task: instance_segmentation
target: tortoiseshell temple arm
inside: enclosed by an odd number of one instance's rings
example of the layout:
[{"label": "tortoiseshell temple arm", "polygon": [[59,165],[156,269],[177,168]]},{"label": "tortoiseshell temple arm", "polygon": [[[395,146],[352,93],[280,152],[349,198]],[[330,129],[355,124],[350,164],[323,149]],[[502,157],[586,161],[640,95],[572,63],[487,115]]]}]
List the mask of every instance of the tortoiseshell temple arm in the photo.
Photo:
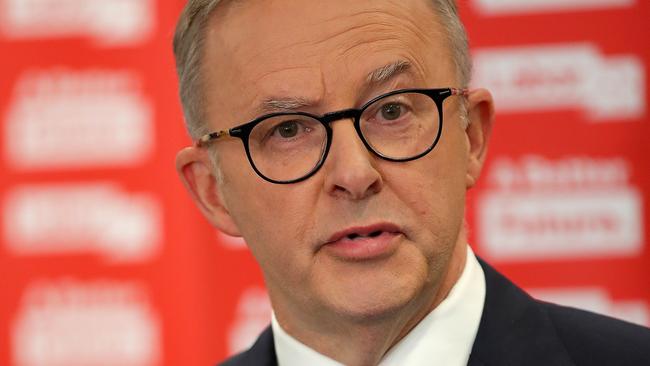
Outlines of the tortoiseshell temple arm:
[{"label": "tortoiseshell temple arm", "polygon": [[450,88],[452,95],[468,96],[469,94],[469,89],[462,89],[454,88]]},{"label": "tortoiseshell temple arm", "polygon": [[228,130],[221,130],[204,135],[198,139],[195,143],[196,148],[197,147],[204,147],[213,141],[226,136],[230,136],[230,131]]}]

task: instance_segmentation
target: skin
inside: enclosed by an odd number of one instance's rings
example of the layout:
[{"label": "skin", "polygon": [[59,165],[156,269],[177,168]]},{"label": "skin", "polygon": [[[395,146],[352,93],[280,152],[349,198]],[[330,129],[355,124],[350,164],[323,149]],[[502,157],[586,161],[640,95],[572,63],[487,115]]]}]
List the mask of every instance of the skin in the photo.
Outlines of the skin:
[{"label": "skin", "polygon": [[[323,167],[312,177],[296,184],[278,185],[261,180],[250,167],[240,140],[234,139],[216,143],[223,179],[218,184],[206,148],[188,147],[177,154],[177,171],[200,210],[215,227],[230,235],[243,236],[261,266],[278,321],[288,333],[315,350],[347,365],[376,365],[387,351],[444,299],[464,268],[467,248],[463,222],[466,191],[474,185],[483,164],[493,116],[492,98],[486,90],[476,89],[467,97],[470,126],[463,130],[459,114],[459,97],[449,97],[444,104],[444,127],[441,140],[431,153],[412,162],[396,163],[379,159],[364,148],[349,119],[334,122],[332,147]],[[457,87],[455,70],[441,28],[427,2],[419,0],[392,1],[374,0],[313,2],[306,6],[304,0],[240,1],[218,7],[208,27],[205,66],[208,123],[212,131],[229,128],[259,116],[258,105],[268,98],[299,98],[309,102],[302,110],[318,114],[358,106],[380,93],[407,87]],[[397,245],[388,254],[367,260],[349,260],[336,255],[324,243],[335,233],[354,226],[365,226],[380,223],[398,225]],[[399,61],[408,61],[412,67],[378,86],[367,83],[367,75],[375,69]]]}]

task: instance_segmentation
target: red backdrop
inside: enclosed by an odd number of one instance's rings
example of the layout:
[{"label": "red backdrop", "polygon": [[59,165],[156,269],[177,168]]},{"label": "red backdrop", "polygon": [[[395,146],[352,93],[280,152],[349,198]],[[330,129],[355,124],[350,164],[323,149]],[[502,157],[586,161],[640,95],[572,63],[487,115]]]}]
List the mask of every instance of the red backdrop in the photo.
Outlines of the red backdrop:
[{"label": "red backdrop", "polygon": [[[269,320],[270,309],[260,272],[241,240],[220,236],[203,220],[180,185],[173,168],[174,152],[190,142],[183,129],[171,48],[172,29],[184,2],[155,0],[0,0],[0,269],[0,365],[169,365],[210,364],[248,345]],[[475,86],[486,86],[494,92],[498,112],[489,157],[480,185],[470,192],[467,215],[473,248],[534,295],[650,325],[650,257],[648,208],[650,191],[648,89],[650,2],[639,0],[468,0],[461,3],[475,58]]]}]

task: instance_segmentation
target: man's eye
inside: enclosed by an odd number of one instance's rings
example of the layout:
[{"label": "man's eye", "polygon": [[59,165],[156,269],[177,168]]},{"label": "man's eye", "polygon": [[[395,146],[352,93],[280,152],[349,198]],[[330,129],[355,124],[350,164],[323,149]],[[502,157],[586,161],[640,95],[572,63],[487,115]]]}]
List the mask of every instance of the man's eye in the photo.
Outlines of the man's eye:
[{"label": "man's eye", "polygon": [[298,134],[300,127],[296,121],[286,121],[276,126],[276,131],[281,137],[286,138],[290,138],[294,137]]},{"label": "man's eye", "polygon": [[380,111],[381,113],[381,117],[386,120],[393,120],[397,119],[401,116],[402,112],[402,108],[401,105],[394,103],[390,103],[382,106]]}]

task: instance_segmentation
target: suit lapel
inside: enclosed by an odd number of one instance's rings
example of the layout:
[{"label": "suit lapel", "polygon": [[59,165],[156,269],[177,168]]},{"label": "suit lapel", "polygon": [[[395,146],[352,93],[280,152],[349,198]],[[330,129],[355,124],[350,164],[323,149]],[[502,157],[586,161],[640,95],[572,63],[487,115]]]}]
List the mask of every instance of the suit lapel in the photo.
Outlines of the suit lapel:
[{"label": "suit lapel", "polygon": [[481,320],[468,365],[472,366],[541,365],[574,365],[559,338],[552,323],[545,310],[541,305],[484,262],[479,260],[485,274],[486,284],[486,298]]},{"label": "suit lapel", "polygon": [[277,366],[277,358],[276,356],[273,338],[273,334],[270,326],[268,326],[261,334],[251,348],[247,351],[241,354],[236,362],[233,362],[232,365],[243,366]]},{"label": "suit lapel", "polygon": [[270,326],[265,329],[252,348],[250,354],[251,360],[255,362],[250,363],[251,366],[255,365],[264,366],[277,366],[277,360],[274,343],[272,330]]}]

